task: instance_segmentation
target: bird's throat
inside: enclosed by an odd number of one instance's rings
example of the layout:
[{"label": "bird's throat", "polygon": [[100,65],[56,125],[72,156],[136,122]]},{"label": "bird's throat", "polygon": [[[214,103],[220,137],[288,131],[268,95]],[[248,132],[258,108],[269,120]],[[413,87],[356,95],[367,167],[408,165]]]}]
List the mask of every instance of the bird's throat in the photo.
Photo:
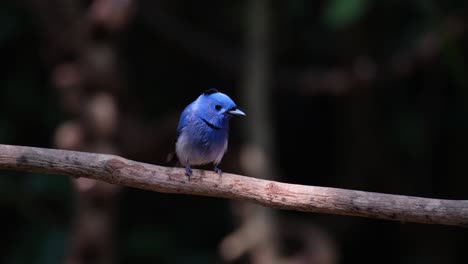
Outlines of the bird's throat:
[{"label": "bird's throat", "polygon": [[203,122],[209,127],[216,130],[220,130],[221,128],[222,127],[218,127],[211,123],[206,120],[207,119],[202,118]]}]

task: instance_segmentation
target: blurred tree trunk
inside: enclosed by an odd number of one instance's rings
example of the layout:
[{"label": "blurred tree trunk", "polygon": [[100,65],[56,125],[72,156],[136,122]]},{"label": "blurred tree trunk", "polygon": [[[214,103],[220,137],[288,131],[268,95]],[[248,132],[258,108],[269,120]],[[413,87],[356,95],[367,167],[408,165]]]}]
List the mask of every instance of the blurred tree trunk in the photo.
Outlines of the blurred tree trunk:
[{"label": "blurred tree trunk", "polygon": [[[247,116],[244,132],[247,143],[240,151],[242,169],[248,174],[258,178],[273,179],[277,170],[274,165],[272,153],[275,153],[274,130],[270,113],[271,91],[270,79],[271,71],[270,22],[271,2],[267,0],[253,0],[246,3],[246,50],[243,83],[241,91],[243,98],[243,103]],[[225,239],[221,245],[221,253],[226,260],[233,260],[247,253],[250,257],[251,263],[261,264],[276,263],[277,257],[277,237],[274,231],[276,223],[274,210],[267,208],[247,203],[235,202],[234,208],[242,213],[240,217],[241,227]]]},{"label": "blurred tree trunk", "polygon": [[[116,44],[110,36],[124,29],[131,15],[134,6],[133,1],[103,0],[93,1],[86,9],[80,0],[55,1],[31,0],[30,4],[40,23],[43,33],[43,51],[45,63],[52,67],[51,81],[56,90],[64,111],[73,117],[56,128],[55,144],[58,148],[105,153],[120,154],[113,142],[116,132],[119,112],[117,96],[124,82],[119,74]],[[92,263],[110,264],[116,262],[113,236],[115,223],[116,203],[120,187],[106,183],[88,179],[71,179],[76,191],[74,219],[69,248],[64,261],[69,264]],[[97,39],[95,35],[98,31],[105,34]]]}]

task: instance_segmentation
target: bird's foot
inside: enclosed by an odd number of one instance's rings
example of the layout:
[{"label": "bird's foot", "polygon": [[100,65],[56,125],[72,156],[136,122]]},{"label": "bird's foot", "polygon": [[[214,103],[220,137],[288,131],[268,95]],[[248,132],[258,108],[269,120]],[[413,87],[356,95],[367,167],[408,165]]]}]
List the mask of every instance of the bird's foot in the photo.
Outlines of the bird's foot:
[{"label": "bird's foot", "polygon": [[186,172],[185,173],[186,177],[187,175],[190,181],[190,177],[192,176],[192,171],[190,167],[190,165],[188,162],[185,167]]},{"label": "bird's foot", "polygon": [[214,167],[214,172],[218,174],[220,174],[220,177],[222,175],[222,171],[216,164]]}]

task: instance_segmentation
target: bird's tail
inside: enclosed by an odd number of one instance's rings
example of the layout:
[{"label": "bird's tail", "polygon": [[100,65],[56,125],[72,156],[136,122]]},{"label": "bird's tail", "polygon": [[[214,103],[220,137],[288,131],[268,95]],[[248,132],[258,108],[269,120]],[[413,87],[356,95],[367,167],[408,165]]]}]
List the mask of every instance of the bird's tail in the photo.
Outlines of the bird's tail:
[{"label": "bird's tail", "polygon": [[167,156],[167,157],[166,161],[168,165],[176,166],[181,164],[180,163],[177,156],[175,152],[170,152]]}]

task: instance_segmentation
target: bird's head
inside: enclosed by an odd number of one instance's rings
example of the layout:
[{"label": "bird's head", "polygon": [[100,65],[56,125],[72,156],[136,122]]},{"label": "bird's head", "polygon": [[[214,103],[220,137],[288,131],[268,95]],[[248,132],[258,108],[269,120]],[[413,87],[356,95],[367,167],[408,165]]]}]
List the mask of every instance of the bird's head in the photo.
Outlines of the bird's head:
[{"label": "bird's head", "polygon": [[226,126],[229,120],[232,116],[239,115],[245,116],[245,113],[237,108],[237,106],[231,98],[225,94],[220,92],[215,89],[209,89],[199,96],[197,100],[197,106],[200,119],[201,117],[205,121],[218,128],[222,128]]}]

